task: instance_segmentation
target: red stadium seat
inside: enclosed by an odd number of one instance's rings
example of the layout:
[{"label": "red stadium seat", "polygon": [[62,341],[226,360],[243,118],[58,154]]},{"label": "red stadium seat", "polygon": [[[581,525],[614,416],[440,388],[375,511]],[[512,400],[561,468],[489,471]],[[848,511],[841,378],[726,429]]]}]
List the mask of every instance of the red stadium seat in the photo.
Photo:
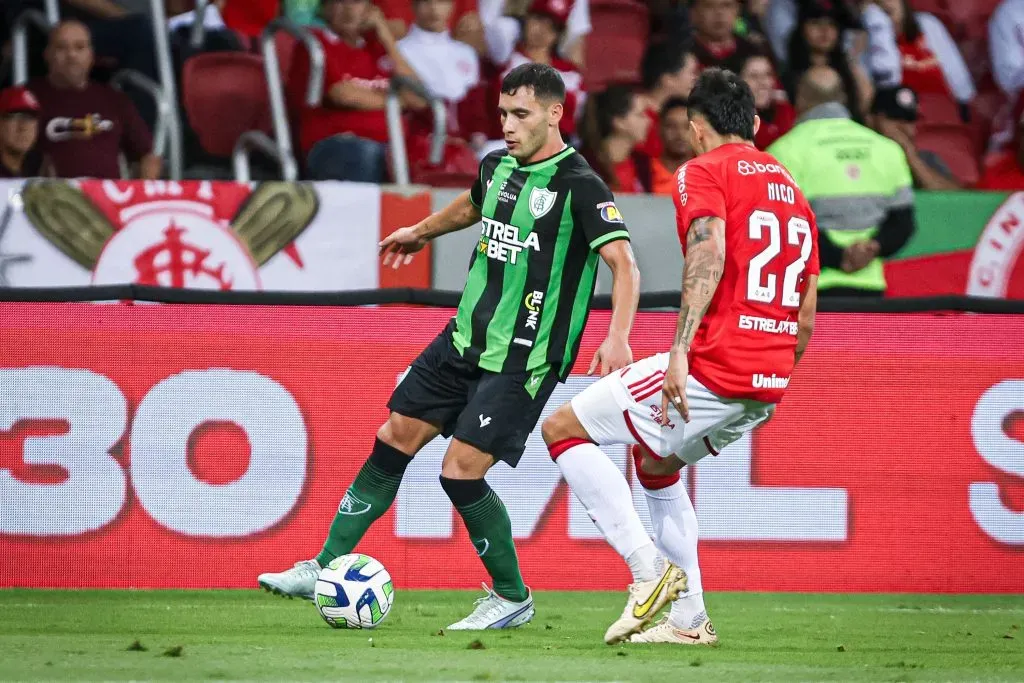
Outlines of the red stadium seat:
[{"label": "red stadium seat", "polygon": [[592,0],[591,5],[591,16],[592,32],[587,36],[586,53],[586,81],[588,91],[597,92],[612,83],[637,83],[640,79],[640,65],[647,42],[650,27],[647,6],[632,0]]},{"label": "red stadium seat", "polygon": [[959,181],[967,186],[973,186],[980,178],[979,161],[981,154],[975,134],[969,127],[962,125],[934,124],[921,124],[918,129],[915,141],[919,149],[931,151],[941,157]]},{"label": "red stadium seat", "polygon": [[959,111],[959,106],[949,95],[934,93],[920,93],[919,98],[919,112],[921,122],[940,124],[958,124],[962,122]]},{"label": "red stadium seat", "polygon": [[182,97],[186,114],[203,150],[216,157],[229,158],[239,137],[246,131],[259,130],[271,135],[270,108],[262,58],[253,54],[237,52],[211,52],[192,57],[185,63],[182,76]]},{"label": "red stadium seat", "polygon": [[278,31],[275,35],[275,47],[282,77],[282,82],[286,82],[287,76],[289,72],[296,45],[298,41],[289,33],[285,31]]}]

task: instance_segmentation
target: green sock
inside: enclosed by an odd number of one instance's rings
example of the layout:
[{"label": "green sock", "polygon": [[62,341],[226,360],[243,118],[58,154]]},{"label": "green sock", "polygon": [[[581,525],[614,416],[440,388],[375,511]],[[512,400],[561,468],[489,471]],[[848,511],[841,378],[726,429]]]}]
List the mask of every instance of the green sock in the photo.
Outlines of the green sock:
[{"label": "green sock", "polygon": [[512,534],[511,522],[503,502],[484,480],[450,480],[442,477],[442,484],[463,519],[475,549],[493,581],[493,589],[499,596],[514,602],[523,602],[529,594],[522,577]]},{"label": "green sock", "polygon": [[351,553],[371,525],[388,510],[395,498],[407,465],[412,458],[377,439],[372,453],[364,464],[342,500],[331,526],[322,550],[315,559],[323,567],[336,557]]}]

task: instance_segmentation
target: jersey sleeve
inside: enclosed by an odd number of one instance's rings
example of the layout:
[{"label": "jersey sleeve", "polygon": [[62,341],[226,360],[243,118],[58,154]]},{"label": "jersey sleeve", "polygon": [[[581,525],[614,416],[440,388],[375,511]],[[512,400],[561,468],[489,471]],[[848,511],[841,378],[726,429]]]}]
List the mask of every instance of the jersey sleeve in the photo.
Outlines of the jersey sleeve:
[{"label": "jersey sleeve", "polygon": [[811,239],[811,253],[805,265],[804,275],[820,275],[819,236],[819,232],[815,216],[811,210],[810,215]]},{"label": "jersey sleeve", "polygon": [[481,160],[476,178],[470,190],[470,200],[472,204],[478,208],[482,207],[487,187],[492,176],[500,160],[504,155],[504,151],[496,151],[487,155]]},{"label": "jersey sleeve", "polygon": [[677,227],[681,243],[685,244],[687,232],[692,221],[704,217],[715,217],[726,220],[726,203],[723,181],[715,176],[711,171],[702,165],[694,164],[687,164],[679,170],[677,178],[677,195],[675,199],[677,210]]},{"label": "jersey sleeve", "polygon": [[596,251],[609,242],[621,239],[630,239],[623,216],[616,206],[613,195],[605,183],[595,174],[587,174],[582,176],[580,181],[572,186],[571,210],[574,223],[583,233],[591,250]]}]

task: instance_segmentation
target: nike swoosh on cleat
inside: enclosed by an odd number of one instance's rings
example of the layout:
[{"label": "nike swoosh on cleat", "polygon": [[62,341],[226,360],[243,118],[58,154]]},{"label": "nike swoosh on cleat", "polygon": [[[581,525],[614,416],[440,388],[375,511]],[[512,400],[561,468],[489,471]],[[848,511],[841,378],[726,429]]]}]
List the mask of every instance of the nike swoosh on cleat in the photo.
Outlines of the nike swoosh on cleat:
[{"label": "nike swoosh on cleat", "polygon": [[634,606],[633,613],[634,618],[641,619],[647,616],[656,601],[658,596],[667,583],[672,570],[668,569],[662,576],[658,584],[652,592],[644,602]]},{"label": "nike swoosh on cleat", "polygon": [[693,635],[679,631],[677,631],[677,635],[690,639],[694,641],[701,641],[701,634]]}]

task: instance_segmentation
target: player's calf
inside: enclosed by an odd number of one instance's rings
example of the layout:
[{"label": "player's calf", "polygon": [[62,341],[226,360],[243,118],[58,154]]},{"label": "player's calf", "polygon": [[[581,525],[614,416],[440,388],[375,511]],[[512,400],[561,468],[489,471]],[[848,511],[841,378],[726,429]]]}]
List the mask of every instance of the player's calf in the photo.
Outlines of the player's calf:
[{"label": "player's calf", "polygon": [[511,522],[504,504],[483,477],[494,462],[493,456],[457,439],[453,439],[443,462],[440,483],[464,522],[476,552],[493,580],[494,589],[470,616],[460,622],[458,628],[471,629],[516,626],[529,620],[533,615],[532,597],[522,578],[512,535]]}]

